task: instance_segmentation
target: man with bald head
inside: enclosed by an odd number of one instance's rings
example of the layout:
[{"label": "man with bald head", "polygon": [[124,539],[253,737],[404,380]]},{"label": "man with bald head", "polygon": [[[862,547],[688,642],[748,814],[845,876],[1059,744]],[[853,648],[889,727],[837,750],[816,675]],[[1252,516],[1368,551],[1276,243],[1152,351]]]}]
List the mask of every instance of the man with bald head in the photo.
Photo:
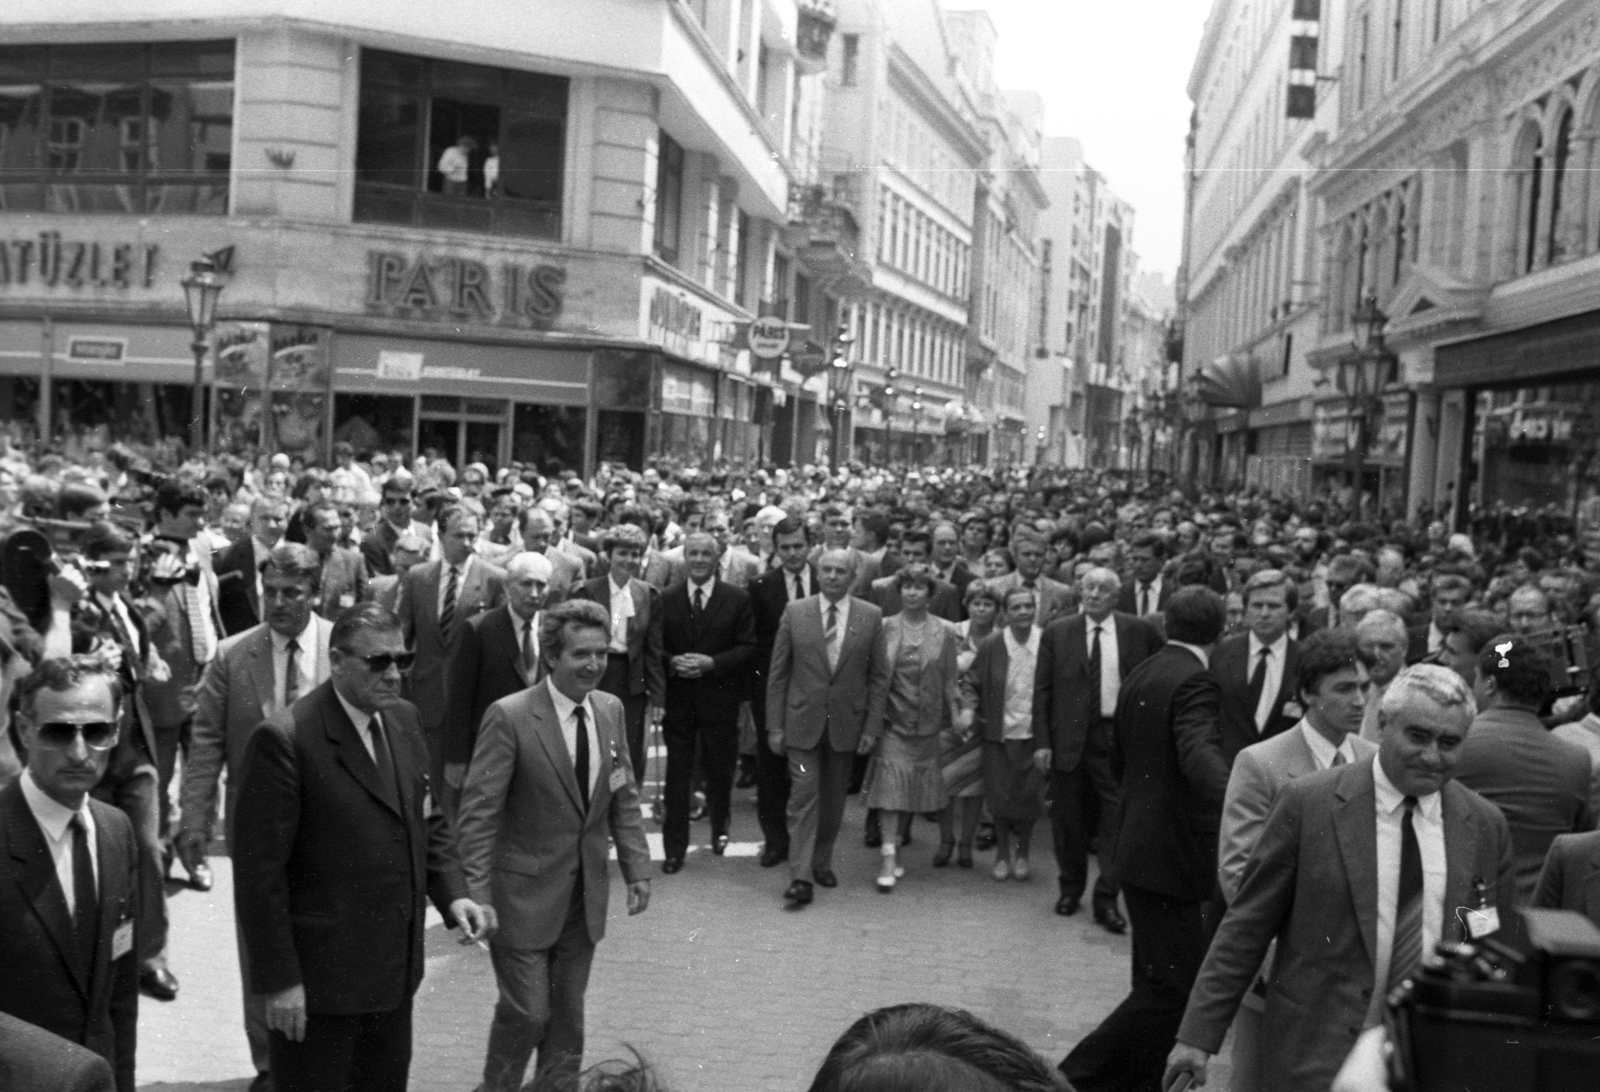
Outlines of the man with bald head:
[{"label": "man with bald head", "polygon": [[1404,666],[1409,644],[1409,635],[1405,622],[1396,614],[1388,610],[1376,609],[1365,613],[1355,627],[1359,647],[1369,666],[1372,689],[1361,731],[1361,738],[1374,743],[1380,741],[1379,710],[1384,692]]},{"label": "man with bald head", "polygon": [[1049,741],[1035,758],[1052,778],[1052,835],[1059,871],[1057,913],[1067,917],[1078,911],[1087,884],[1087,859],[1096,812],[1098,816],[1099,872],[1092,895],[1095,921],[1112,933],[1124,933],[1127,924],[1118,907],[1118,887],[1110,869],[1119,791],[1111,763],[1115,710],[1122,683],[1131,670],[1161,646],[1161,637],[1151,622],[1113,609],[1121,591],[1119,575],[1107,568],[1093,568],[1078,582],[1082,611],[1048,624],[1040,637],[1033,705],[1034,739]]},{"label": "man with bald head", "polygon": [[576,556],[558,548],[556,524],[546,509],[537,507],[528,513],[523,525],[523,542],[526,549],[546,556],[552,567],[546,595],[546,604],[552,606],[567,599],[585,580],[584,563]]}]

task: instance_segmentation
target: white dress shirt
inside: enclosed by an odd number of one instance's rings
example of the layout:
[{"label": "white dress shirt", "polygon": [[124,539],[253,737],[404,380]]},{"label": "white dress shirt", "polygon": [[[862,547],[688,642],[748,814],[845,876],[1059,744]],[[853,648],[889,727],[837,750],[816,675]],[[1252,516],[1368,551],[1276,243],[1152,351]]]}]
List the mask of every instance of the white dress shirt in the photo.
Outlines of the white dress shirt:
[{"label": "white dress shirt", "polygon": [[1262,648],[1268,649],[1265,680],[1254,715],[1258,734],[1265,731],[1276,698],[1281,688],[1286,662],[1288,636],[1287,631],[1270,645],[1264,645],[1252,631],[1248,638],[1248,657],[1246,667],[1246,685],[1253,676]]},{"label": "white dress shirt", "polygon": [[[315,671],[318,656],[315,615],[310,615],[302,631],[293,638],[297,641],[296,664],[297,684],[296,697],[304,697],[319,684]],[[275,708],[283,708],[287,703],[288,638],[273,629],[269,629],[272,646],[274,688],[272,698]]]},{"label": "white dress shirt", "polygon": [[1348,734],[1342,737],[1337,747],[1326,739],[1306,718],[1302,718],[1297,727],[1302,734],[1311,752],[1318,771],[1327,770],[1332,766],[1336,755],[1342,756],[1344,763],[1354,762],[1354,749]]},{"label": "white dress shirt", "polygon": [[1003,629],[1003,637],[1008,657],[1008,664],[1003,709],[1003,740],[1026,739],[1032,736],[1032,712],[1035,673],[1041,630],[1037,627],[1030,628],[1027,642],[1018,642],[1010,625]]},{"label": "white dress shirt", "polygon": [[697,591],[702,593],[701,610],[709,608],[716,584],[716,578],[713,574],[702,583],[697,583],[692,580],[687,580],[687,593],[690,606],[694,609]]},{"label": "white dress shirt", "polygon": [[1120,691],[1120,661],[1117,634],[1113,615],[1109,614],[1098,623],[1085,614],[1086,632],[1085,655],[1090,655],[1093,649],[1096,631],[1100,633],[1100,674],[1099,687],[1101,716],[1108,718],[1114,714]]},{"label": "white dress shirt", "polygon": [[[830,669],[836,668],[848,625],[852,596],[846,594],[837,602],[837,630],[832,641],[827,646],[826,653]],[[835,605],[825,596],[818,596],[820,613],[823,625],[824,636],[827,632],[827,620],[829,608]]]},{"label": "white dress shirt", "polygon": [[69,825],[74,815],[81,815],[84,823],[91,862],[98,877],[98,854],[96,825],[86,799],[84,805],[75,813],[48,796],[36,783],[30,770],[24,770],[20,778],[24,798],[43,833],[55,867],[55,871],[67,904],[69,915],[75,912],[75,876],[73,864],[73,842]]},{"label": "white dress shirt", "polygon": [[616,653],[625,653],[627,649],[628,622],[635,616],[635,607],[631,590],[631,581],[625,579],[619,587],[614,573],[607,578],[610,582],[610,605],[611,629],[609,651]]},{"label": "white dress shirt", "polygon": [[[547,679],[546,683],[555,708],[559,724],[568,753],[576,770],[577,746],[577,722],[574,714],[579,705],[564,694],[555,686],[552,679]],[[587,694],[581,704],[585,711],[585,721],[589,743],[589,789],[591,798],[598,777],[600,766],[600,747],[595,716],[591,701]]]},{"label": "white dress shirt", "polygon": [[524,619],[512,609],[511,615],[518,644],[518,657],[523,660],[523,650],[527,648],[530,638],[532,643],[533,657],[531,664],[524,660],[523,665],[528,677],[528,681],[533,681],[541,654],[539,638],[539,621],[541,612],[536,611],[530,618]]},{"label": "white dress shirt", "polygon": [[376,761],[376,755],[371,728],[371,723],[375,714],[359,710],[344,698],[335,687],[334,691],[342,707],[354,726],[357,734],[370,757]]},{"label": "white dress shirt", "polygon": [[1428,630],[1427,649],[1430,654],[1437,653],[1444,646],[1445,635],[1439,628],[1436,622],[1430,621]]},{"label": "white dress shirt", "polygon": [[[1396,920],[1402,845],[1402,821],[1404,814],[1404,794],[1390,782],[1377,755],[1373,757],[1377,842],[1377,927],[1374,987],[1366,1021],[1368,1028],[1381,1021],[1388,981]],[[1425,962],[1430,962],[1442,930],[1446,876],[1446,857],[1441,795],[1437,792],[1418,798],[1412,824],[1418,841],[1423,874],[1423,890],[1421,951]]]}]

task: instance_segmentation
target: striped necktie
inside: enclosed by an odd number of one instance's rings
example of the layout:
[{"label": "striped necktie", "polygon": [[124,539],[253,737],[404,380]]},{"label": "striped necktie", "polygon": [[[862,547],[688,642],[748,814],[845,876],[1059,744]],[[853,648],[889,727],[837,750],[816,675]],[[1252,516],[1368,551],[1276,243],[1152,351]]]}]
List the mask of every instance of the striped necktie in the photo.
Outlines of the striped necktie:
[{"label": "striped necktie", "polygon": [[458,572],[456,566],[448,566],[448,575],[444,599],[439,618],[439,626],[442,639],[446,645],[450,644],[454,620],[458,586]]},{"label": "striped necktie", "polygon": [[1401,851],[1395,922],[1387,986],[1390,991],[1414,975],[1422,960],[1423,874],[1419,844],[1414,826],[1417,798],[1408,795],[1404,800],[1405,811],[1401,823]]}]

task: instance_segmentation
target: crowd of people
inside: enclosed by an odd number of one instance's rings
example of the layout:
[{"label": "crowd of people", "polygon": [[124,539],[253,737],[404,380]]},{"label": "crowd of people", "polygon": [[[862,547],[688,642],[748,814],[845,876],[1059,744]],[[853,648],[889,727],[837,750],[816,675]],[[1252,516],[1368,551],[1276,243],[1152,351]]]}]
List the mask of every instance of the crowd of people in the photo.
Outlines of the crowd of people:
[{"label": "crowd of people", "polygon": [[[876,851],[878,893],[907,881],[907,843],[936,837],[932,869],[982,867],[998,884],[1030,881],[1041,819],[1057,879],[1052,909],[1133,937],[1131,995],[1044,1078],[1085,1090],[1143,1092],[1184,1071],[1203,1084],[1207,1060],[1233,1030],[1233,1089],[1326,1090],[1361,1032],[1380,1023],[1386,996],[1447,942],[1523,905],[1567,907],[1599,922],[1600,752],[1600,543],[1567,518],[1497,514],[1469,526],[1350,523],[1334,505],[1180,492],[1167,483],[1044,468],[661,471],[604,467],[591,478],[353,451],[340,443],[327,469],[276,456],[153,467],[114,449],[85,462],[0,450],[0,833],[0,874],[0,964],[0,1009],[105,1059],[119,1092],[132,1092],[137,996],[171,1001],[181,986],[166,958],[165,879],[210,888],[208,856],[223,844],[232,858],[245,1026],[260,1089],[404,1088],[411,1055],[411,999],[421,979],[425,901],[491,955],[498,995],[482,1073],[487,1092],[577,1083],[584,1051],[584,991],[608,915],[608,856],[614,848],[631,915],[648,908],[654,871],[644,830],[660,824],[664,876],[717,867],[737,832],[760,840],[758,867],[783,870],[780,905],[799,913],[833,887],[842,838]],[[733,792],[754,789],[758,831],[734,831]],[[861,794],[865,826],[845,833],[846,800]]]}]

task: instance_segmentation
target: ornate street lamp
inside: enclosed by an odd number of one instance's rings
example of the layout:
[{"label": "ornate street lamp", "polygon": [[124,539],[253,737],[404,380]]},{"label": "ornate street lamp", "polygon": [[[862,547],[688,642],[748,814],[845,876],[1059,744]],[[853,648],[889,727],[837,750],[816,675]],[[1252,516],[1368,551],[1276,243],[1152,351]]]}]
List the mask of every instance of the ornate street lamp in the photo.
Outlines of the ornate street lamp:
[{"label": "ornate street lamp", "polygon": [[206,442],[204,403],[204,362],[207,346],[215,324],[217,307],[224,285],[216,274],[214,263],[208,257],[192,262],[190,273],[181,280],[189,319],[193,332],[192,352],[194,357],[194,369],[190,439],[191,449],[196,452],[203,450]]},{"label": "ornate street lamp", "polygon": [[831,453],[830,466],[836,470],[848,454],[845,433],[847,417],[850,411],[850,397],[854,364],[850,357],[850,350],[855,340],[847,320],[841,322],[833,338],[834,351],[830,355],[828,376],[833,432],[830,448]]},{"label": "ornate street lamp", "polygon": [[1356,437],[1346,453],[1352,487],[1352,518],[1359,522],[1362,516],[1364,470],[1374,435],[1380,427],[1384,411],[1383,392],[1393,379],[1397,358],[1386,347],[1383,334],[1388,318],[1379,308],[1373,295],[1367,294],[1351,316],[1353,352],[1337,362],[1337,386],[1349,401],[1348,417],[1356,424]]}]

